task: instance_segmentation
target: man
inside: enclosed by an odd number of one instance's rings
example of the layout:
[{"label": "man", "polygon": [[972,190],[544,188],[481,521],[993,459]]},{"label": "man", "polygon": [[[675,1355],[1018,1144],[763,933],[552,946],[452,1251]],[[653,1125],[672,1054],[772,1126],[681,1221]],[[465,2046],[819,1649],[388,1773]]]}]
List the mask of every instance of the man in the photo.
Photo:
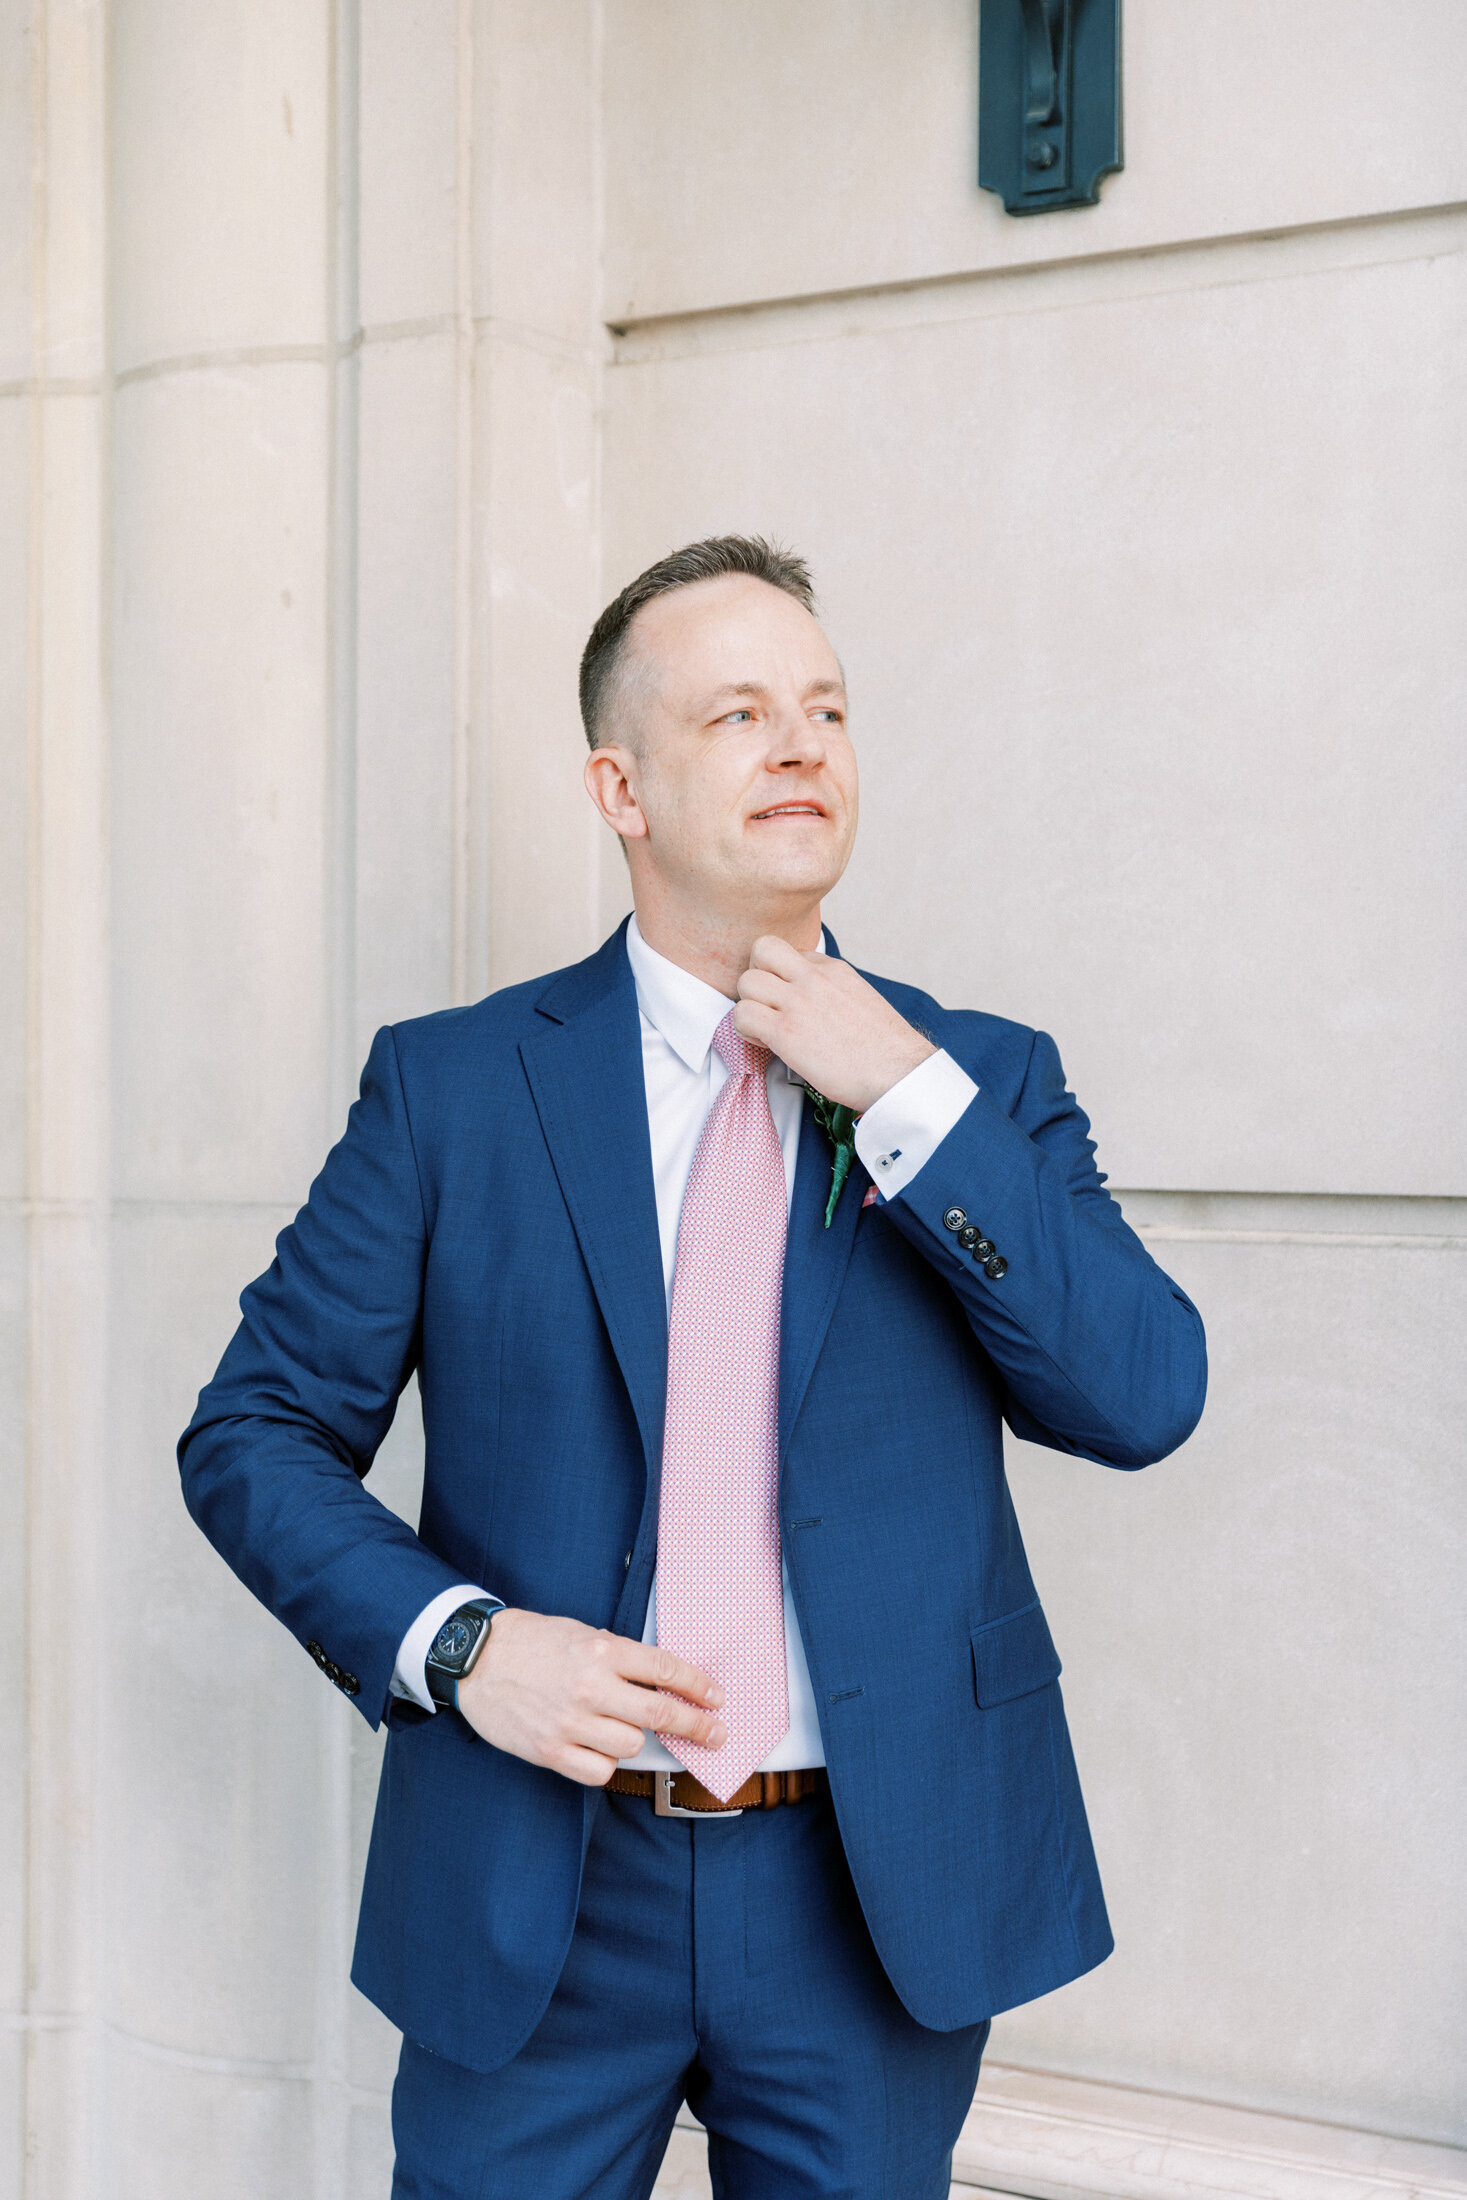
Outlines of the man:
[{"label": "man", "polygon": [[[390,1723],[353,1977],[406,2035],[394,2098],[397,2200],[539,2200],[646,2195],[684,2098],[708,2125],[714,2190],[729,2200],[942,2197],[992,2014],[1084,1973],[1112,1947],[1055,1680],[1059,1671],[1003,1477],[1001,1428],[1113,1467],[1140,1467],[1182,1442],[1200,1414],[1206,1374],[1200,1319],[1121,1220],[1048,1037],[855,972],[821,928],[821,901],[846,869],[857,822],[857,772],[840,665],[815,618],[805,565],[761,542],[723,537],[661,560],[602,613],[581,664],[590,796],[627,851],[636,915],[584,964],[377,1035],[348,1126],[264,1277],[180,1447],[186,1501],[205,1534],[372,1723]],[[427,1467],[417,1535],[361,1486],[411,1374],[422,1389]]]}]

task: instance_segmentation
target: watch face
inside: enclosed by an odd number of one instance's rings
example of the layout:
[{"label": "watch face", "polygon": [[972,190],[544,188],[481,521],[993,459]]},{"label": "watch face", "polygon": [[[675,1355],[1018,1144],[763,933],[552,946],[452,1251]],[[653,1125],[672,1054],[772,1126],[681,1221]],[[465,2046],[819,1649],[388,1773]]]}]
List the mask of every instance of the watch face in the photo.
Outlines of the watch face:
[{"label": "watch face", "polygon": [[461,1617],[455,1616],[444,1625],[434,1641],[432,1655],[436,1662],[447,1665],[453,1665],[465,1657],[477,1638],[478,1629]]}]

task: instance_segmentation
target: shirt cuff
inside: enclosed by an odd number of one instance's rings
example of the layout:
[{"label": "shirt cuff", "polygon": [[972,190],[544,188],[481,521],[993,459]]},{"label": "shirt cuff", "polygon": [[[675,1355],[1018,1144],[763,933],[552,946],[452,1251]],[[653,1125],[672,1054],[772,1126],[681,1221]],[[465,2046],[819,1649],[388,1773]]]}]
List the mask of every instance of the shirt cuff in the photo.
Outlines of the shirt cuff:
[{"label": "shirt cuff", "polygon": [[976,1097],[979,1087],[944,1050],[938,1050],[895,1084],[861,1115],[854,1132],[855,1151],[885,1200],[895,1198],[909,1185]]},{"label": "shirt cuff", "polygon": [[442,1592],[429,1603],[409,1628],[400,1645],[390,1686],[392,1694],[413,1701],[432,1714],[437,1708],[427,1688],[425,1669],[426,1656],[437,1633],[447,1618],[463,1604],[489,1594],[480,1587],[470,1584],[459,1584]]}]

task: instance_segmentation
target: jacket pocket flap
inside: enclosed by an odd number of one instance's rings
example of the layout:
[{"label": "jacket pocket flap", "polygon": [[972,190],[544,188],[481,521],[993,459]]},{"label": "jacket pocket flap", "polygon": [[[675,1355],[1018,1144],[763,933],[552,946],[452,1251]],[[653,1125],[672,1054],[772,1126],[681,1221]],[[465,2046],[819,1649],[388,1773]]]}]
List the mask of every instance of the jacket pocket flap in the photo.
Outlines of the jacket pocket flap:
[{"label": "jacket pocket flap", "polygon": [[1042,1610],[1038,1601],[972,1632],[975,1696],[980,1707],[988,1707],[1035,1691],[1056,1680],[1062,1669]]}]

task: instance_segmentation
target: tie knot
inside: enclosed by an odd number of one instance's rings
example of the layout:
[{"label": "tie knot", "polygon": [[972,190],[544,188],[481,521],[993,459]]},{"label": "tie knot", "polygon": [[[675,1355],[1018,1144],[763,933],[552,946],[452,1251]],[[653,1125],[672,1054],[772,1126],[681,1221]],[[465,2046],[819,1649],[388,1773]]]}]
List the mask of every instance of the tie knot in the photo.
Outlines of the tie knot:
[{"label": "tie knot", "polygon": [[713,1045],[731,1077],[754,1073],[762,1074],[767,1066],[771,1050],[759,1043],[744,1038],[734,1029],[732,1009],[720,1022],[713,1036]]}]

